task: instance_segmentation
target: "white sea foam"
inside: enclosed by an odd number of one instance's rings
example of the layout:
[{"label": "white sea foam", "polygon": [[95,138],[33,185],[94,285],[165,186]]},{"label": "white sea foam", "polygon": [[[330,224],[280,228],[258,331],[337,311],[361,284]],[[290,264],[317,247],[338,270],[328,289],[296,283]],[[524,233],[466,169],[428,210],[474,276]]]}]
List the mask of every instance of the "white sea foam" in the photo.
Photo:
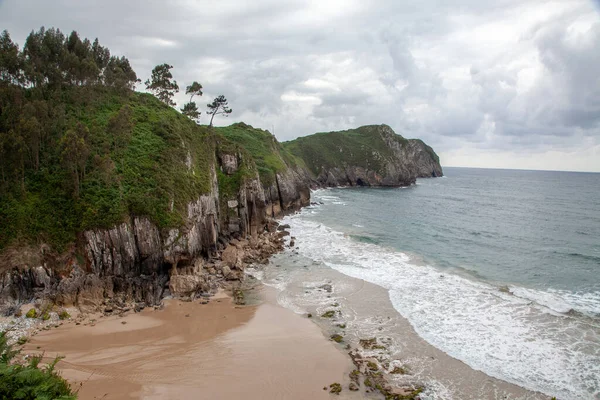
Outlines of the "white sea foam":
[{"label": "white sea foam", "polygon": [[305,219],[300,215],[286,217],[284,223],[291,224],[291,235],[297,237],[300,255],[323,263],[347,275],[371,282],[387,289],[393,305],[413,326],[420,336],[452,356],[492,376],[515,383],[527,388],[565,399],[596,399],[600,394],[600,328],[596,319],[560,314],[583,305],[595,310],[595,298],[557,292],[545,292],[515,287],[510,288],[513,294],[505,293],[488,283],[449,273],[443,273],[432,267],[413,263],[408,255],[376,245],[354,241],[343,233],[334,231],[323,225]]},{"label": "white sea foam", "polygon": [[520,297],[534,301],[539,304],[543,305],[556,312],[561,313],[569,313],[575,311],[593,317],[600,317],[600,292],[586,293],[575,293],[567,291],[555,290],[551,290],[545,291],[527,288],[513,286],[509,288],[513,294]]}]

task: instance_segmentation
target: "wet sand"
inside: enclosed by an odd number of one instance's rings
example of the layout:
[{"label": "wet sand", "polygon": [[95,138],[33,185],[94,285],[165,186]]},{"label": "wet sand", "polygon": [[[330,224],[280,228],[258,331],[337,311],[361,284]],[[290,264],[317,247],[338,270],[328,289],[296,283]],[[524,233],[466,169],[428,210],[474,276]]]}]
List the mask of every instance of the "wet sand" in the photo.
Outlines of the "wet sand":
[{"label": "wet sand", "polygon": [[[58,365],[62,374],[79,392],[79,399],[205,399],[228,398],[261,399],[328,399],[331,395],[322,388],[334,382],[348,384],[348,374],[352,369],[352,362],[334,343],[326,339],[319,328],[309,320],[275,304],[273,293],[265,289],[262,294],[266,301],[256,306],[236,307],[229,298],[214,299],[207,305],[194,302],[167,301],[164,310],[149,310],[124,316],[99,318],[94,326],[76,325],[72,323],[36,335],[26,346],[26,352],[45,352],[46,357],[66,356]],[[353,398],[351,393],[343,393],[342,398]]]}]

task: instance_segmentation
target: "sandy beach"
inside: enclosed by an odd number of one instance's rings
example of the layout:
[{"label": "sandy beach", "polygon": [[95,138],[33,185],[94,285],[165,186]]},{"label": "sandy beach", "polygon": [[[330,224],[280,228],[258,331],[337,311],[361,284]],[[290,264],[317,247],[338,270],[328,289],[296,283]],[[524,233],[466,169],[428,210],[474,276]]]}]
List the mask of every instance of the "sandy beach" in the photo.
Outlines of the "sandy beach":
[{"label": "sandy beach", "polygon": [[[48,331],[44,331],[32,338],[24,350],[31,353],[44,351],[47,358],[59,355],[66,357],[59,364],[60,371],[79,391],[79,399],[211,399],[220,398],[271,399],[325,399],[331,396],[323,387],[335,382],[347,384],[353,365],[338,345],[325,338],[318,326],[307,319],[277,305],[272,292],[262,288],[260,295],[263,299],[260,305],[236,307],[229,298],[222,295],[212,299],[209,304],[167,300],[163,310],[148,309],[136,314],[98,318],[92,327],[70,323]],[[358,398],[359,394],[346,392],[341,398]]]}]

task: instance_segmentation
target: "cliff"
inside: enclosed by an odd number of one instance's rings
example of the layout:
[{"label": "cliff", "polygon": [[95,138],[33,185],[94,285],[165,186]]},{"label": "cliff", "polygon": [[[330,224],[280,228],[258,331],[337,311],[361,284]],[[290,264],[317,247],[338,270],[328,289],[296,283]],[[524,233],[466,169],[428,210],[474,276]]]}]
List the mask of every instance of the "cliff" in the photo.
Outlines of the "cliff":
[{"label": "cliff", "polygon": [[[139,80],[126,57],[111,55],[109,50],[72,32],[68,37],[55,28],[30,33],[22,52],[5,31],[1,35],[6,57],[0,57],[0,242],[0,308],[10,311],[23,302],[40,299],[61,306],[73,305],[92,310],[103,306],[152,305],[168,294],[193,297],[240,280],[246,263],[265,260],[268,255],[281,249],[283,232],[277,231],[273,218],[309,204],[311,187],[346,185],[408,185],[420,176],[440,176],[442,172],[435,152],[422,142],[403,139],[386,126],[359,128],[351,131],[318,134],[282,145],[268,132],[240,123],[222,128],[201,126],[171,107],[169,96],[160,96],[161,81],[150,84],[165,103],[151,95],[133,91]],[[187,103],[187,115],[195,119],[194,104]]]},{"label": "cliff", "polygon": [[[166,295],[192,296],[213,291],[225,282],[239,280],[245,263],[260,260],[279,248],[279,237],[269,219],[309,204],[310,192],[306,174],[268,133],[243,124],[235,124],[224,130],[199,126],[149,95],[137,93],[122,95],[106,89],[85,89],[85,99],[79,91],[63,93],[66,103],[55,105],[63,110],[61,126],[49,131],[44,154],[38,167],[26,165],[18,181],[2,180],[0,195],[0,306],[9,311],[16,305],[36,299],[47,299],[60,306],[76,305],[84,309],[96,309],[104,304],[156,304]],[[86,147],[80,163],[85,167],[74,172],[62,145],[67,131],[79,135],[78,142]],[[270,141],[270,146],[255,154],[228,138],[239,139],[234,134],[259,137],[259,142]],[[237,247],[229,244],[251,236],[253,240]]]},{"label": "cliff", "polygon": [[[50,119],[58,114],[58,122],[46,131],[44,150],[38,165],[26,163],[13,180],[3,175],[0,197],[0,307],[9,312],[20,304],[36,299],[46,299],[59,306],[75,305],[87,311],[135,303],[138,307],[157,304],[167,294],[194,297],[241,280],[246,263],[263,261],[272,253],[281,249],[282,232],[278,232],[273,218],[310,204],[310,187],[348,185],[373,186],[399,186],[414,183],[417,177],[442,176],[438,159],[432,149],[419,140],[406,140],[384,125],[364,127],[349,131],[318,134],[281,144],[269,132],[241,123],[222,128],[199,126],[148,94],[132,93],[125,95],[103,88],[64,91],[63,102],[41,107]],[[75,136],[77,146],[69,148],[65,142],[70,135]]]},{"label": "cliff", "polygon": [[443,176],[439,160],[433,149],[418,139],[406,139],[396,134],[388,125],[372,125],[346,131],[322,133],[301,137],[293,141],[283,143],[284,148],[303,161],[312,174],[318,185],[331,186],[406,186],[415,183],[416,178]]}]

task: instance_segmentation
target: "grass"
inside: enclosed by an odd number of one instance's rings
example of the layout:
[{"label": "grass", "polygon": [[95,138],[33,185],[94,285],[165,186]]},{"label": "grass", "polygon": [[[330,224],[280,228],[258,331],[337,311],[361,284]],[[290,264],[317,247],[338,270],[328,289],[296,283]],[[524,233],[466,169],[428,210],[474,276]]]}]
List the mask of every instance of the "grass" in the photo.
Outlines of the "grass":
[{"label": "grass", "polygon": [[298,159],[283,147],[270,132],[264,130],[258,129],[244,123],[237,123],[226,127],[214,128],[218,133],[234,143],[245,149],[251,155],[255,162],[261,181],[265,187],[269,186],[275,182],[275,174],[283,172],[289,167],[302,165],[302,161]]},{"label": "grass", "polygon": [[[314,175],[319,175],[323,169],[327,169],[335,167],[343,168],[347,166],[357,166],[382,173],[386,160],[393,159],[393,150],[387,145],[382,136],[382,126],[371,125],[349,130],[336,132],[324,132],[302,137],[289,142],[282,143],[283,147],[298,158],[304,160],[306,166]],[[396,142],[400,146],[405,145],[408,141],[400,135],[389,136],[389,140]]]}]

